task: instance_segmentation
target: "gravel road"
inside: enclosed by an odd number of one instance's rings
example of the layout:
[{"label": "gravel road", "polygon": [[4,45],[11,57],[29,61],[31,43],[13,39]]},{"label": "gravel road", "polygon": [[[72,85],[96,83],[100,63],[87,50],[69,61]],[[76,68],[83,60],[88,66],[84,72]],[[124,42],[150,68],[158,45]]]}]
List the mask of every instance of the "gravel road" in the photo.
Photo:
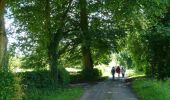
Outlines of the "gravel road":
[{"label": "gravel road", "polygon": [[94,85],[89,85],[85,86],[85,91],[84,95],[79,99],[82,100],[139,100],[132,91],[128,84],[129,83],[124,82],[124,79],[117,79],[114,81],[110,79],[111,80],[109,80],[102,82],[96,83],[95,85],[93,84]]}]

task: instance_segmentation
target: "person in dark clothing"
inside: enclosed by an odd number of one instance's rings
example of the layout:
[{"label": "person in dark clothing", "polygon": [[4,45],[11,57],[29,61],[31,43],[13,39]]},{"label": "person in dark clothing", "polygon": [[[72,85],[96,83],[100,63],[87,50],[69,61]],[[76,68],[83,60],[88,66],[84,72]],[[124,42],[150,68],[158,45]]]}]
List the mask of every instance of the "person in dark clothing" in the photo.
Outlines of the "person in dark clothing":
[{"label": "person in dark clothing", "polygon": [[115,67],[112,67],[111,74],[112,72],[112,79],[114,80],[115,79],[114,74],[115,76]]},{"label": "person in dark clothing", "polygon": [[118,77],[120,77],[120,67],[119,65],[116,69],[117,74],[118,72]]}]

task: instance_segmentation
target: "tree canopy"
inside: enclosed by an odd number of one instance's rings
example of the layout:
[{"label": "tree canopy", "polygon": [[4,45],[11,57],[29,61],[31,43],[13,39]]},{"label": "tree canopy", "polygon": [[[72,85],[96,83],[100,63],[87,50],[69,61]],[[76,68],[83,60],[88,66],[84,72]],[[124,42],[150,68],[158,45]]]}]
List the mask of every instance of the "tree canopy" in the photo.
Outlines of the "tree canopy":
[{"label": "tree canopy", "polygon": [[[151,1],[143,0],[98,0],[42,0],[8,0],[6,8],[7,14],[9,18],[13,18],[14,20],[15,29],[12,30],[8,33],[13,33],[17,34],[17,43],[12,45],[20,48],[24,55],[23,60],[23,67],[28,68],[43,69],[49,67],[53,76],[58,75],[57,72],[59,66],[64,66],[68,67],[73,66],[81,66],[86,69],[93,69],[93,66],[99,64],[103,63],[107,64],[111,59],[110,55],[115,52],[119,52],[123,51],[126,52],[132,61],[134,66],[136,66],[139,70],[152,71],[152,67],[147,66],[155,66],[152,62],[157,62],[158,58],[153,57],[153,54],[159,55],[158,51],[154,51],[157,44],[160,48],[161,54],[163,49],[163,48],[168,49],[168,38],[169,29],[168,31],[169,23],[169,0],[149,0]],[[166,46],[162,47],[162,45],[154,43],[160,41]],[[161,66],[161,64],[156,64],[157,66]],[[158,59],[165,58],[163,56]],[[159,39],[155,40],[157,36]],[[162,33],[168,33],[163,35]],[[168,55],[167,53],[162,55]],[[165,39],[167,41],[162,41]],[[165,57],[167,61],[168,58]],[[162,39],[160,38],[162,35]]]}]

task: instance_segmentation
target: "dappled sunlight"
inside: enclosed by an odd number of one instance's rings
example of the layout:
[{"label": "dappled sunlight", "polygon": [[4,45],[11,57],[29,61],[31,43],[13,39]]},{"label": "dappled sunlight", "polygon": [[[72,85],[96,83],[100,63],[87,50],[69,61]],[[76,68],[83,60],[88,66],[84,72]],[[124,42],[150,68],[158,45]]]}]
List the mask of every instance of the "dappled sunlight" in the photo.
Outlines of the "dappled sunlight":
[{"label": "dappled sunlight", "polygon": [[68,72],[72,73],[76,73],[82,71],[82,69],[78,68],[80,69],[76,68],[65,68]]},{"label": "dappled sunlight", "polygon": [[142,72],[136,71],[132,69],[128,69],[126,74],[128,78],[129,77],[140,77],[145,76],[144,72]]},{"label": "dappled sunlight", "polygon": [[[20,99],[31,100],[35,98],[35,100],[43,99],[48,100],[52,100],[51,97],[58,98],[58,92],[61,92],[61,98],[57,100],[78,100],[82,89],[84,89],[84,85],[80,89],[75,89],[75,93],[70,89],[70,84],[86,84],[90,87],[86,90],[91,92],[86,94],[91,96],[88,98],[83,100],[138,100],[128,86],[135,80],[142,80],[146,79],[146,83],[141,88],[148,88],[147,82],[150,77],[156,80],[164,80],[159,83],[165,83],[170,76],[170,17],[170,0],[9,0],[5,2],[7,0],[0,0],[0,75],[1,73],[0,87],[0,99],[4,100],[8,99],[10,100],[13,98],[5,95],[15,92],[9,87],[19,88],[23,89],[22,93],[17,93],[25,95]],[[10,76],[12,80],[15,76],[20,81],[15,85],[15,80],[10,81]],[[47,93],[52,95],[47,99],[45,98]],[[9,79],[7,76],[3,76],[3,73],[9,74]],[[36,90],[40,89],[37,95],[34,89]],[[73,99],[67,96],[72,96],[72,92],[74,95]],[[68,94],[64,93],[70,90]],[[2,98],[1,95],[2,93],[4,93]],[[166,84],[164,88],[168,87]],[[3,85],[8,87],[4,88]],[[6,84],[4,81],[6,78]],[[61,89],[65,91],[60,91]]]},{"label": "dappled sunlight", "polygon": [[35,70],[33,69],[25,69],[19,68],[16,68],[12,69],[12,72],[18,73],[19,72],[30,72]]}]

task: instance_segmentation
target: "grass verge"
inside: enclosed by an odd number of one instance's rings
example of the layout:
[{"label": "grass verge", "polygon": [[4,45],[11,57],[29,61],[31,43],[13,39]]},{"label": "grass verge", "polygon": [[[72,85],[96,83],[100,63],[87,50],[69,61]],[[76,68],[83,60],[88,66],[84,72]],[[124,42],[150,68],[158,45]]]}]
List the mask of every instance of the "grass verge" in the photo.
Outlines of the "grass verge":
[{"label": "grass verge", "polygon": [[161,82],[163,81],[151,80],[136,80],[132,82],[132,87],[137,94],[140,98],[140,100],[170,100],[170,80],[165,81]]},{"label": "grass verge", "polygon": [[83,89],[81,88],[73,88],[69,87],[71,88],[66,88],[52,89],[46,88],[42,89],[41,87],[41,89],[33,88],[27,89],[24,96],[24,100],[79,100],[79,99],[83,92]]}]

